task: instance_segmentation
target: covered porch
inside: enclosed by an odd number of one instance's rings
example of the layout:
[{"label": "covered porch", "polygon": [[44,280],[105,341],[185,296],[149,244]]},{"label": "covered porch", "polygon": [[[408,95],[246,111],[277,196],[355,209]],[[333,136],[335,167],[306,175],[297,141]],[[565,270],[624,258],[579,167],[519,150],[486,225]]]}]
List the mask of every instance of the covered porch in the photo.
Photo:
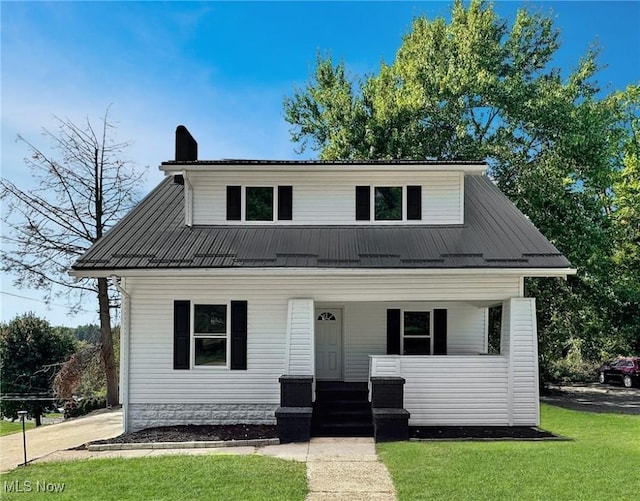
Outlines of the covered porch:
[{"label": "covered porch", "polygon": [[[370,383],[371,378],[401,378],[405,381],[403,407],[410,413],[409,426],[536,426],[539,422],[537,349],[537,340],[534,299],[517,297],[495,302],[364,302],[332,303],[303,299],[289,300],[287,374],[313,376],[312,399],[316,400],[316,383],[325,381]],[[502,306],[499,341],[489,344],[489,304]]]}]

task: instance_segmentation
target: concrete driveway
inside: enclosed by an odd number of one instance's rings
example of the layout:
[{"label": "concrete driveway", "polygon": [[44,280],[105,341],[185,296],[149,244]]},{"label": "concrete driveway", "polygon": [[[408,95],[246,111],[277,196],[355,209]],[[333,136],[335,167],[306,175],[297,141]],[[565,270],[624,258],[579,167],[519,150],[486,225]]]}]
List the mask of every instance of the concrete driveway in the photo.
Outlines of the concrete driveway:
[{"label": "concrete driveway", "polygon": [[[27,461],[42,457],[57,451],[76,447],[91,441],[114,437],[122,433],[122,410],[101,412],[88,416],[75,419],[26,431]],[[0,471],[4,472],[13,469],[24,462],[23,443],[22,433],[16,433],[0,437]]]}]

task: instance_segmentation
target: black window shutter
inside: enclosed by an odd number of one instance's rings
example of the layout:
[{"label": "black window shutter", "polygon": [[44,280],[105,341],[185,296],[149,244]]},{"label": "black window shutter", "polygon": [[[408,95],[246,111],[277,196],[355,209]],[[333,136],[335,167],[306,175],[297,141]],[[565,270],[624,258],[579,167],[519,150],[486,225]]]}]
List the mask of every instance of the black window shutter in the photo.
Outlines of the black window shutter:
[{"label": "black window shutter", "polygon": [[241,220],[241,186],[227,186],[227,209],[226,220]]},{"label": "black window shutter", "polygon": [[356,220],[370,220],[370,186],[356,186]]},{"label": "black window shutter", "polygon": [[387,309],[387,355],[400,354],[400,309]]},{"label": "black window shutter", "polygon": [[278,212],[277,216],[278,220],[292,220],[292,186],[278,186]]},{"label": "black window shutter", "polygon": [[231,301],[231,362],[230,366],[231,370],[247,370],[247,301]]},{"label": "black window shutter", "polygon": [[182,301],[178,300],[174,302],[174,359],[173,368],[182,370],[189,369],[190,339],[190,309],[191,311],[190,301]]},{"label": "black window shutter", "polygon": [[434,309],[434,355],[447,355],[447,309]]},{"label": "black window shutter", "polygon": [[421,220],[422,216],[422,186],[407,186],[407,220]]}]

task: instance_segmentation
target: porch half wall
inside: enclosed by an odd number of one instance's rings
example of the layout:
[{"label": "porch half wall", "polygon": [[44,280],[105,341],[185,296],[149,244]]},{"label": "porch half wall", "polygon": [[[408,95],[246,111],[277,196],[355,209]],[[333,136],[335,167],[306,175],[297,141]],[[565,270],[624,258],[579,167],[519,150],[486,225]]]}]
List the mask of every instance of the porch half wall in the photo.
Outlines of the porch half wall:
[{"label": "porch half wall", "polygon": [[405,378],[404,395],[405,408],[411,413],[409,424],[413,426],[535,426],[539,424],[538,368],[537,359],[537,336],[535,316],[535,300],[530,298],[514,298],[503,302],[501,355],[396,356],[370,356],[370,376],[397,376]]}]

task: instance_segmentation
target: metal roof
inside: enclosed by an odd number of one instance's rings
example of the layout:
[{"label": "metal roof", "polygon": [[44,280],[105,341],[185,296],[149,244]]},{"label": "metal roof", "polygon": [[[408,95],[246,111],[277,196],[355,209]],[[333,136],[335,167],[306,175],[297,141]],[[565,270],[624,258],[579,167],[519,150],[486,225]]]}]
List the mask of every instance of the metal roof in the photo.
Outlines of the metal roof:
[{"label": "metal roof", "polygon": [[499,190],[485,175],[465,175],[465,223],[461,225],[303,225],[225,225],[188,227],[184,223],[184,187],[168,176],[131,212],[85,253],[72,267],[78,271],[96,271],[133,269],[306,267],[325,268],[421,268],[443,269],[456,268],[569,268],[570,263]]}]

